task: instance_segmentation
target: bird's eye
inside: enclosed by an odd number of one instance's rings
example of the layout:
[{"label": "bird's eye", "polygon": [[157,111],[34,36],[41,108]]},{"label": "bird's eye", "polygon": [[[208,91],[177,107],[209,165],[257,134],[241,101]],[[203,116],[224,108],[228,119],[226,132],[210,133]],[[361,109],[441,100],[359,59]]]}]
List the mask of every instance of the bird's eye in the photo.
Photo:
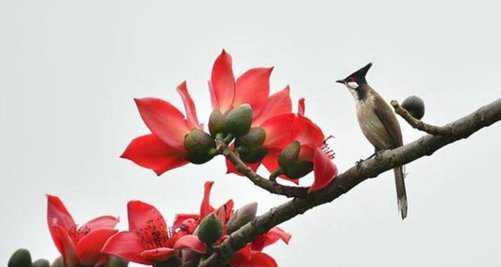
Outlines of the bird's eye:
[{"label": "bird's eye", "polygon": [[352,89],[357,89],[359,86],[357,82],[353,81],[349,81],[347,84],[348,87]]}]

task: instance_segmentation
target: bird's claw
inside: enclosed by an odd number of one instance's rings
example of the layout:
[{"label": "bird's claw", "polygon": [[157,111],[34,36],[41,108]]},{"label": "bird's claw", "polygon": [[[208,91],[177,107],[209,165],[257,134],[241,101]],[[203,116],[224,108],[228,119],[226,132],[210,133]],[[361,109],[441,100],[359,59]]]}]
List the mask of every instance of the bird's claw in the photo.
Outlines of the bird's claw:
[{"label": "bird's claw", "polygon": [[361,160],[356,161],[356,165],[357,169],[360,169],[361,167],[362,162],[363,164],[364,159],[359,159]]}]

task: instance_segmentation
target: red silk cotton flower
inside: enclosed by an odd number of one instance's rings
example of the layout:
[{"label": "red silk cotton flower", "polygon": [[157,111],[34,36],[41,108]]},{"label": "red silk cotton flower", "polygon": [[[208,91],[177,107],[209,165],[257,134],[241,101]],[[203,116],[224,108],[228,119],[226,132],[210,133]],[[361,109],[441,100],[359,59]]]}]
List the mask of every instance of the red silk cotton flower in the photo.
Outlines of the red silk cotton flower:
[{"label": "red silk cotton flower", "polygon": [[182,166],[190,162],[200,164],[208,161],[214,156],[211,153],[215,146],[214,140],[202,130],[202,126],[198,121],[197,115],[194,103],[187,89],[186,82],[182,82],[177,88],[177,91],[180,95],[183,101],[186,113],[186,117],[175,107],[167,101],[155,98],[147,98],[135,99],[139,112],[143,120],[152,133],[138,137],[131,142],[122,155],[122,157],[130,160],[141,166],[152,170],[158,175],[160,175],[168,170]]},{"label": "red silk cotton flower", "polygon": [[304,103],[304,99],[300,99],[298,107],[298,112],[293,121],[293,135],[292,140],[279,154],[277,153],[269,157],[263,162],[270,172],[276,171],[279,167],[283,174],[281,177],[290,180],[296,180],[304,176],[312,171],[314,172],[314,182],[310,187],[309,191],[317,191],[328,185],[337,176],[337,167],[332,161],[333,153],[328,148],[325,142],[325,137],[321,129],[313,122],[308,118],[304,116],[305,107]]},{"label": "red silk cotton flower", "polygon": [[113,228],[118,222],[118,218],[110,216],[104,216],[98,217],[90,221],[79,227],[77,225],[61,200],[57,196],[47,195],[48,202],[47,211],[47,220],[50,233],[55,244],[62,256],[66,267],[91,266],[100,266],[105,264],[108,257],[100,252],[106,241],[118,231]]},{"label": "red silk cotton flower", "polygon": [[[210,204],[210,193],[214,182],[205,182],[204,191],[204,196],[201,205],[199,214],[181,214],[177,215],[174,225],[174,230],[183,233],[182,237],[177,241],[175,247],[181,249],[190,249],[195,252],[206,251],[206,244],[202,243],[203,247],[199,247],[199,241],[195,234],[201,220],[215,213],[223,225],[223,236],[216,242],[219,244],[228,238],[230,233],[229,225],[234,216],[238,216],[238,212],[233,211],[233,201],[229,200],[223,205],[216,209]],[[277,263],[271,256],[261,251],[266,247],[275,243],[281,240],[287,244],[292,236],[276,226],[270,230],[260,235],[253,241],[249,243],[243,248],[235,253],[230,260],[230,265],[234,267],[276,267]],[[195,245],[189,242],[197,243]]]},{"label": "red silk cotton flower", "polygon": [[[101,251],[104,253],[116,256],[128,261],[149,265],[166,261],[171,257],[176,255],[176,251],[173,247],[175,246],[179,236],[172,234],[160,212],[153,206],[140,201],[130,201],[127,206],[128,210],[129,231],[124,231],[117,234],[110,238]],[[199,242],[190,246],[194,249],[203,245]]]}]

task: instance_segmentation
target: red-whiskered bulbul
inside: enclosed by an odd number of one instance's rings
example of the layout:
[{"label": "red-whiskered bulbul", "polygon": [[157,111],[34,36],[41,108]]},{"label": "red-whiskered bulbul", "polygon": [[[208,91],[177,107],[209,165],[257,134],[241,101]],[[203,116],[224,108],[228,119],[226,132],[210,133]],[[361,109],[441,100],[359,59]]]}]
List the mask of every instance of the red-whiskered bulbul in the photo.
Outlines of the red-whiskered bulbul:
[{"label": "red-whiskered bulbul", "polygon": [[[393,111],[386,101],[371,87],[369,86],[365,77],[372,64],[371,62],[344,79],[335,82],[344,84],[355,99],[356,103],[356,112],[359,125],[363,133],[368,140],[375,148],[375,153],[388,149],[392,149],[403,145],[401,129],[397,119]],[[403,220],[407,215],[407,199],[404,179],[403,166],[394,168],[394,172],[398,202],[398,206]]]}]

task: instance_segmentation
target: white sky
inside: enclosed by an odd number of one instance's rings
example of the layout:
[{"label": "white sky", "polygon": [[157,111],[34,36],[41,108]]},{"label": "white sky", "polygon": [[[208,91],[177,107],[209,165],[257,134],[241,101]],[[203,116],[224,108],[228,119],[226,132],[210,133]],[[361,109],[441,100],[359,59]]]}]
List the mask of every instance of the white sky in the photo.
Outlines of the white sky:
[{"label": "white sky", "polygon": [[[437,124],[448,122],[500,97],[499,75],[501,71],[499,3],[478,1],[466,4],[455,1],[414,1],[408,4],[401,1],[307,1],[246,1],[174,1],[0,1],[0,210],[0,265],[6,263],[9,255],[19,247],[28,247],[35,257],[53,258],[58,254],[47,231],[44,193],[59,194],[79,223],[102,214],[118,215],[123,219],[120,228],[127,228],[125,204],[129,199],[140,199],[156,205],[171,222],[175,213],[197,211],[205,179],[215,179],[214,202],[218,204],[233,196],[238,206],[258,199],[260,213],[282,202],[284,198],[267,194],[240,177],[225,174],[224,159],[218,158],[203,166],[191,166],[168,173],[158,178],[151,172],[118,157],[131,139],[147,132],[132,101],[133,97],[152,96],[165,98],[182,107],[174,88],[180,81],[187,80],[202,120],[206,121],[211,108],[206,84],[213,61],[223,47],[233,55],[236,74],[254,66],[275,66],[272,76],[272,92],[291,84],[293,98],[306,97],[308,114],[327,132],[335,135],[336,162],[342,171],[372,153],[372,148],[362,135],[355,120],[353,100],[348,91],[334,82],[370,61],[375,63],[368,76],[369,82],[388,100],[401,100],[414,93],[426,101],[426,121]],[[500,266],[501,215],[499,211],[501,179],[498,173],[501,127],[496,125],[408,166],[409,218],[404,222],[400,221],[396,205],[394,183],[391,172],[364,183],[345,196],[281,226],[294,235],[289,247],[279,244],[268,250],[282,266],[484,266]],[[411,141],[422,135],[403,124],[404,140]]]}]

